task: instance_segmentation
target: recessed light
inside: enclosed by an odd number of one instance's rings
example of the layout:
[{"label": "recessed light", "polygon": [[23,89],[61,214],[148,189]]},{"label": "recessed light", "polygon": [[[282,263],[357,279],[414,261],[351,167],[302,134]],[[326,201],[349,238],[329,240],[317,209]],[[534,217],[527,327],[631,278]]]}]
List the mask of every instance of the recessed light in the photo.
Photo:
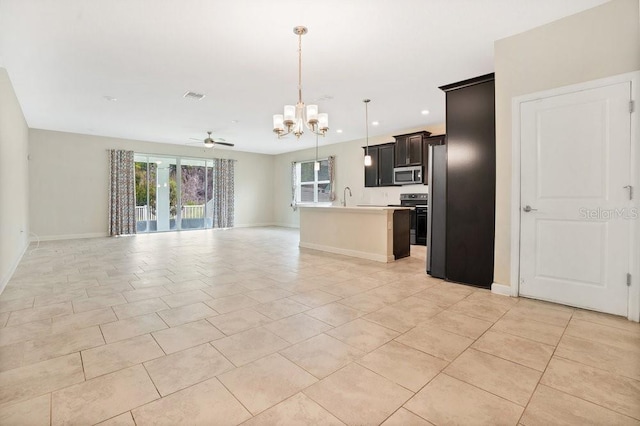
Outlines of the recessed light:
[{"label": "recessed light", "polygon": [[343,130],[341,129],[337,129],[336,132],[339,133],[343,133]]},{"label": "recessed light", "polygon": [[378,126],[379,124],[379,122],[377,121],[373,121],[371,124],[374,126]]},{"label": "recessed light", "polygon": [[422,110],[421,113],[423,115],[427,115],[429,114],[429,110]]},{"label": "recessed light", "polygon": [[197,93],[192,91],[188,91],[182,96],[185,98],[195,100],[200,100],[204,98],[205,96],[205,94]]},{"label": "recessed light", "polygon": [[232,120],[231,123],[233,124],[237,124],[240,122],[237,120]]},{"label": "recessed light", "polygon": [[319,102],[331,100],[333,99],[333,96],[331,95],[327,95],[325,94],[315,99],[314,101]]},{"label": "recessed light", "polygon": [[103,96],[103,100],[104,99],[108,101],[114,102],[117,101],[117,98],[110,96]]}]

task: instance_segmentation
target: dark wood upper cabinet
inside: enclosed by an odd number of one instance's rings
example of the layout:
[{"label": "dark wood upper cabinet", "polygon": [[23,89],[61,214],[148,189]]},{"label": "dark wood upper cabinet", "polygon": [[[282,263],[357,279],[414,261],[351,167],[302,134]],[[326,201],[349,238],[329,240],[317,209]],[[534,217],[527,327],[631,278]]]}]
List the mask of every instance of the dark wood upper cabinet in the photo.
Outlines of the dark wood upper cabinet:
[{"label": "dark wood upper cabinet", "polygon": [[[377,147],[368,147],[368,154],[372,157],[372,162],[371,166],[364,166],[365,180],[365,187],[374,187],[378,186],[379,177],[378,172],[378,162],[379,164],[378,155],[379,151]],[[367,154],[367,150],[365,147],[365,155]]]},{"label": "dark wood upper cabinet", "polygon": [[396,136],[395,151],[395,167],[406,166],[407,164],[407,138],[403,136]]},{"label": "dark wood upper cabinet", "polygon": [[446,144],[447,148],[446,197],[446,248],[445,271],[447,280],[483,287],[490,288],[493,281],[494,263],[496,159],[495,138],[495,86],[493,73],[480,77],[440,87],[446,94]]},{"label": "dark wood upper cabinet", "polygon": [[394,144],[387,144],[379,146],[378,154],[379,158],[379,165],[378,169],[379,181],[379,186],[390,186],[394,184],[394,177],[393,173],[394,165]]},{"label": "dark wood upper cabinet", "polygon": [[[368,150],[372,160],[372,166],[364,166],[365,180],[365,187],[393,186],[394,151],[395,142],[379,145],[369,146]],[[366,147],[363,147],[366,156]]]},{"label": "dark wood upper cabinet", "polygon": [[430,136],[430,132],[424,131],[414,133],[394,136],[395,140],[395,167],[414,166],[418,166],[422,165],[423,157],[423,140]]},{"label": "dark wood upper cabinet", "polygon": [[428,175],[429,155],[429,151],[428,149],[429,145],[441,145],[445,144],[446,135],[436,135],[424,138],[423,142],[422,155],[423,172],[424,180],[424,185],[428,185],[428,181],[427,177]]}]

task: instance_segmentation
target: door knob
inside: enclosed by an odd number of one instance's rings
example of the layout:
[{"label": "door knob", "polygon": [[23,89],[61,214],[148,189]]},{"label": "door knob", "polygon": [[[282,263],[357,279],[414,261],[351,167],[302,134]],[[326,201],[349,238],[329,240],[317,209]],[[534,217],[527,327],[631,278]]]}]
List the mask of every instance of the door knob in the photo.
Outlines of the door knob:
[{"label": "door knob", "polygon": [[524,213],[525,212],[537,211],[538,210],[533,208],[529,205],[526,205],[523,209]]}]

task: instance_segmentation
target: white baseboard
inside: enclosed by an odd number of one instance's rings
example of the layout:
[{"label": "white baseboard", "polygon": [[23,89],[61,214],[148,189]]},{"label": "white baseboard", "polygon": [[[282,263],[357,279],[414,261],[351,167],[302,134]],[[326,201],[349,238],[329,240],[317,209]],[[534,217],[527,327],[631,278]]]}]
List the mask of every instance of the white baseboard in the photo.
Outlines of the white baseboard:
[{"label": "white baseboard", "polygon": [[[74,239],[100,238],[109,236],[107,232],[102,233],[94,233],[74,234],[52,235],[39,236],[31,238],[31,242],[44,241],[69,240]],[[294,226],[286,224],[282,224],[270,222],[268,223],[262,223],[240,224],[234,225],[234,228],[266,227],[274,226],[281,227],[293,228]],[[140,233],[146,235],[149,233]]]},{"label": "white baseboard", "polygon": [[1,277],[0,284],[0,294],[3,292],[6,286],[13,275],[27,250],[29,246],[28,240],[25,245],[21,251],[19,256],[14,260],[14,262],[9,269],[5,276]]},{"label": "white baseboard", "polygon": [[322,245],[310,243],[306,243],[300,242],[298,247],[323,251],[338,254],[354,257],[370,260],[386,263],[394,261],[395,257],[393,255],[389,256],[346,249]]},{"label": "white baseboard", "polygon": [[287,228],[298,229],[300,228],[299,224],[283,223],[274,223],[273,226],[282,227]]},{"label": "white baseboard", "polygon": [[37,236],[37,238],[31,238],[31,242],[44,241],[68,240],[73,239],[99,238],[108,236],[107,232],[97,233],[73,234],[55,235],[41,236]]},{"label": "white baseboard", "polygon": [[511,296],[512,294],[512,288],[509,286],[504,285],[496,283],[492,283],[491,288],[491,292],[495,294],[506,296]]},{"label": "white baseboard", "polygon": [[274,223],[252,223],[248,224],[236,224],[232,227],[237,228],[243,228],[258,227],[262,227],[279,226],[278,224]]}]

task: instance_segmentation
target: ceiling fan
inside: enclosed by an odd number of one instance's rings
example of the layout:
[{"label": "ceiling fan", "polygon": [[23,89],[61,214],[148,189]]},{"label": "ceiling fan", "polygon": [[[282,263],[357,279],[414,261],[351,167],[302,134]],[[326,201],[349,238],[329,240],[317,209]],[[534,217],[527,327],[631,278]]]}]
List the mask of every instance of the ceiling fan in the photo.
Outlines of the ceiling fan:
[{"label": "ceiling fan", "polygon": [[[211,137],[212,131],[207,131],[208,136],[207,138],[203,140],[194,138],[190,138],[190,140],[199,141],[200,143],[204,143],[204,146],[208,148],[213,148],[214,145],[221,145],[225,146],[234,147],[233,143],[226,142],[226,140],[222,138],[215,140]],[[195,144],[193,143],[188,143],[191,144]]]}]

